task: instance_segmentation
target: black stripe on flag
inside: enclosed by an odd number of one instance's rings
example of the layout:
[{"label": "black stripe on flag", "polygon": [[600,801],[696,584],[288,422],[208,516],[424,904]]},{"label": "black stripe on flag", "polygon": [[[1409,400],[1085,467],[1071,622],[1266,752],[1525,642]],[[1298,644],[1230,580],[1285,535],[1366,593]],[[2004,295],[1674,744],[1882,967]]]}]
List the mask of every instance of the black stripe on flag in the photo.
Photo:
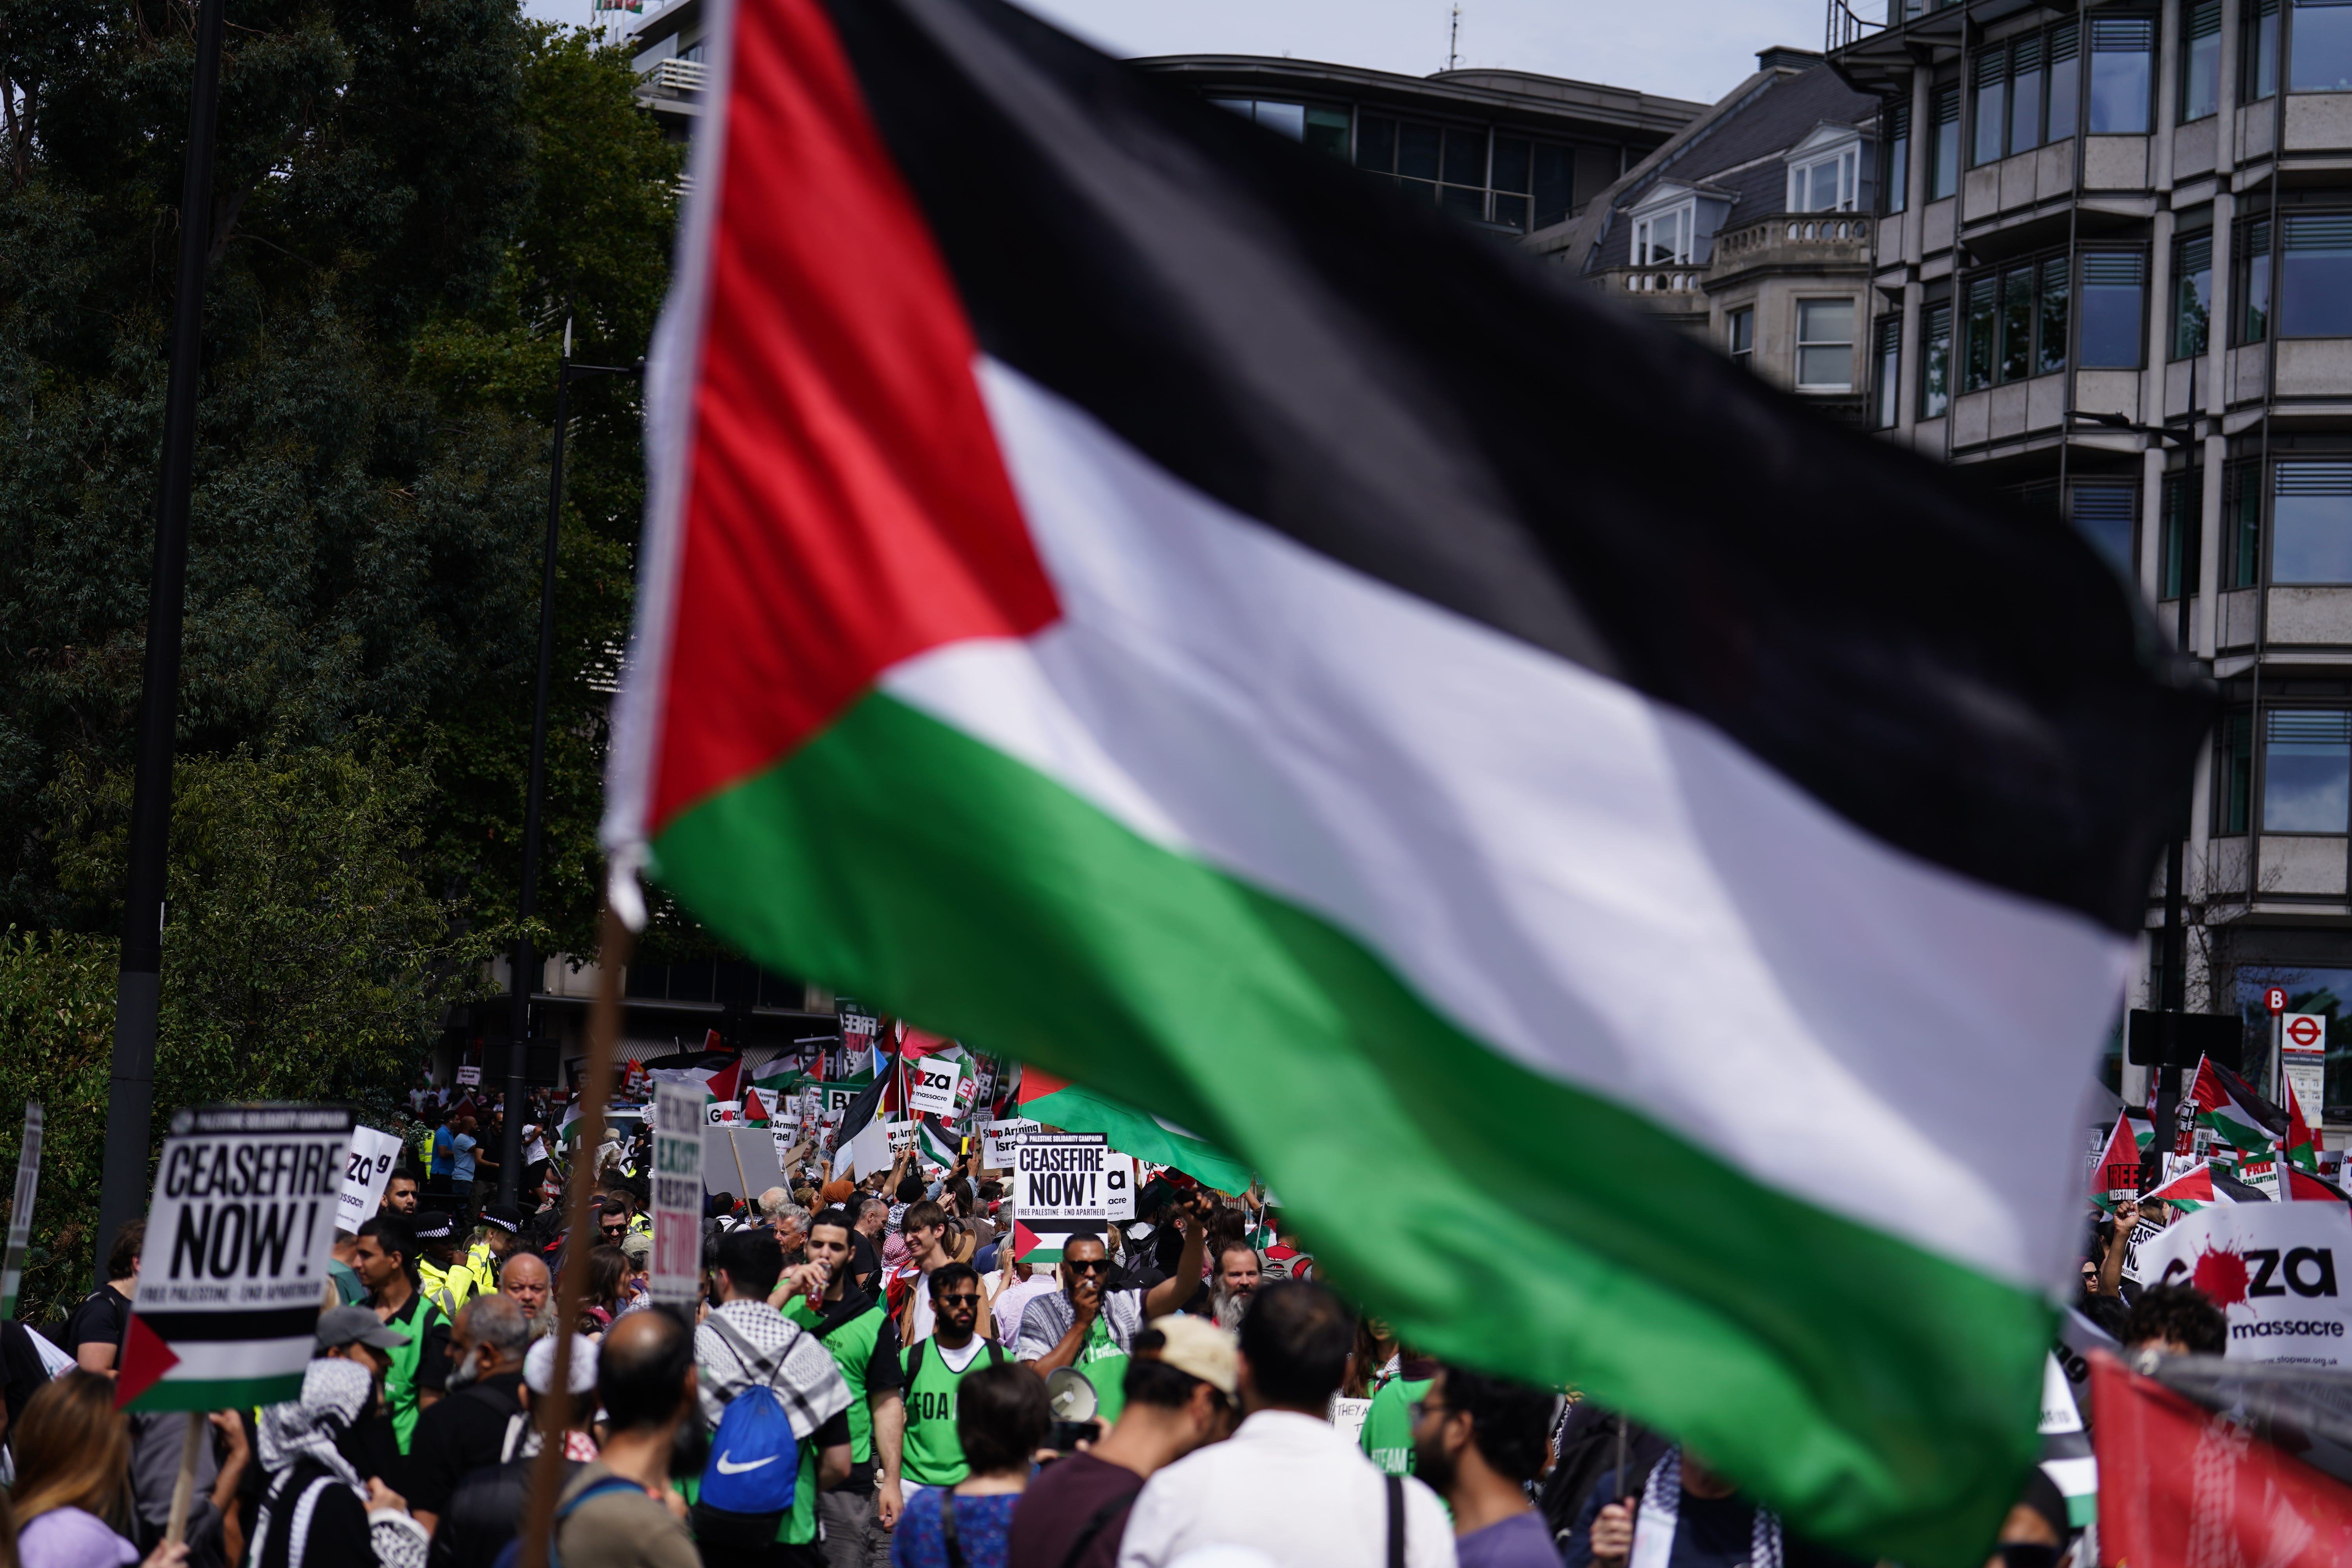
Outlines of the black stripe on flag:
[{"label": "black stripe on flag", "polygon": [[167,1342],[230,1342],[289,1339],[316,1333],[320,1313],[316,1304],[288,1309],[252,1311],[138,1313],[143,1323]]},{"label": "black stripe on flag", "polygon": [[2210,691],[2191,662],[2168,653],[2140,600],[2068,526],[2006,508],[1967,476],[1831,424],[1706,350],[1599,299],[1580,281],[1082,45],[999,0],[825,0],[885,141],[928,218],[984,351],[1079,405],[1184,483],[1349,566],[1697,714],[1866,832],[1961,873],[2137,930],[2156,848],[2184,816],[2189,763],[2210,721]]}]

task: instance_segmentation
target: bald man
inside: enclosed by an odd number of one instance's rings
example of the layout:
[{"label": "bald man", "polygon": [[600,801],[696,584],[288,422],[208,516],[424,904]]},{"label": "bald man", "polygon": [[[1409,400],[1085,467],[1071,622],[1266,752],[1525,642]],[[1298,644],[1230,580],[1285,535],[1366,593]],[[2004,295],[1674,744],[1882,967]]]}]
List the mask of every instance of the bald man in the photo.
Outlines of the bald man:
[{"label": "bald man", "polygon": [[531,1338],[535,1340],[553,1332],[554,1308],[551,1297],[551,1280],[547,1263],[533,1252],[519,1249],[510,1253],[500,1267],[499,1293],[518,1303],[530,1323]]}]

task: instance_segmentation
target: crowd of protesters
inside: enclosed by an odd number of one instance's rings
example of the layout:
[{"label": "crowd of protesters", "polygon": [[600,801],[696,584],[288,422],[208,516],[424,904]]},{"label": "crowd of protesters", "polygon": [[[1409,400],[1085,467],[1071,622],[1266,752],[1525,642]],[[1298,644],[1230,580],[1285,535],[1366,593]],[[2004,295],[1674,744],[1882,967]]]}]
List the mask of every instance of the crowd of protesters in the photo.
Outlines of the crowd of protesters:
[{"label": "crowd of protesters", "polygon": [[[617,1133],[594,1152],[587,1226],[567,1232],[553,1183],[514,1205],[492,1201],[496,1108],[418,1102],[420,1135],[357,1234],[340,1234],[299,1398],[208,1418],[184,1543],[164,1543],[185,1418],[118,1414],[111,1400],[144,1239],[137,1225],[114,1238],[105,1283],[71,1315],[58,1348],[20,1324],[0,1325],[0,1435],[12,1465],[0,1568],[394,1566],[488,1568],[511,1560],[542,1446],[561,1444],[550,1545],[566,1568],[685,1568],[697,1563],[921,1568],[1242,1568],[1331,1563],[1488,1568],[1755,1568],[1849,1561],[1794,1537],[1696,1455],[1585,1401],[1422,1356],[1328,1289],[1279,1210],[1168,1173],[1146,1188],[1136,1221],[1071,1237],[1052,1263],[1020,1254],[1007,1187],[971,1165],[835,1180],[824,1161],[757,1196],[714,1195],[702,1228],[703,1294],[690,1308],[651,1300],[646,1145]],[[2086,1246],[2084,1314],[2126,1345],[2217,1353],[2221,1314],[2190,1289],[2132,1290],[2119,1268],[2136,1210],[2128,1205]],[[2003,1527],[2000,1560],[2057,1568],[2071,1540],[2064,1501],[2037,1469]],[[584,1247],[585,1291],[562,1322],[555,1288],[572,1247]],[[540,1105],[523,1140],[532,1166],[553,1168]],[[571,1335],[568,1381],[556,1387],[557,1343]]]}]

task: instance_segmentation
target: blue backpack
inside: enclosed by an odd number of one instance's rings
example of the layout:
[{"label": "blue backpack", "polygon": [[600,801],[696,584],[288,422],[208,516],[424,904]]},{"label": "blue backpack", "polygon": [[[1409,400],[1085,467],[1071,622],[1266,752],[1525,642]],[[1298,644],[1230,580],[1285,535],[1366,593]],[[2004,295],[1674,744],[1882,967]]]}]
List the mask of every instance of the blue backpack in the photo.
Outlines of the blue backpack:
[{"label": "blue backpack", "polygon": [[[782,1394],[771,1381],[744,1389],[726,1407],[710,1440],[709,1458],[699,1481],[698,1500],[702,1507],[737,1515],[779,1515],[793,1508],[800,1467],[799,1447]],[[761,1352],[718,1311],[706,1319],[750,1369],[761,1364]]]}]

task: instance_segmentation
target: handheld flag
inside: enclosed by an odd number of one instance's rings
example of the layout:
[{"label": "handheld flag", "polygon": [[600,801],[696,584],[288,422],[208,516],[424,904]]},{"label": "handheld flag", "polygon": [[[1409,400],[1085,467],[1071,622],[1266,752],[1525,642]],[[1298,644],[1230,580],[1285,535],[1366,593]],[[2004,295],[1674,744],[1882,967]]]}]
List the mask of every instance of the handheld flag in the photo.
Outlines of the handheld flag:
[{"label": "handheld flag", "polygon": [[[1328,1266],[1412,1344],[1532,1382],[1565,1381],[1683,1439],[1811,1537],[1933,1568],[1979,1563],[2033,1447],[2050,1317],[2044,1272],[2070,1242],[2072,1108],[2010,1086],[2087,1073],[2137,951],[2153,856],[2177,819],[2211,708],[2204,679],[2155,633],[2140,597],[2074,531],[2002,509],[1926,458],[1832,426],[1739,370],[1395,191],[1093,51],[998,0],[763,0],[713,11],[705,118],[648,389],[649,524],[608,776],[605,842],[753,960],[1152,1109],[1264,1172]],[[1391,1267],[1401,1229],[1422,1267]]]},{"label": "handheld flag", "polygon": [[1019,1116],[1067,1131],[1104,1133],[1112,1148],[1157,1164],[1174,1167],[1224,1193],[1245,1191],[1253,1181],[1250,1167],[1182,1128],[1124,1104],[1108,1096],[1070,1083],[1041,1069],[1024,1067],[1019,1092]]},{"label": "handheld flag", "polygon": [[2289,1129],[2285,1113],[2255,1092],[2242,1078],[2201,1056],[2187,1099],[2195,1104],[2195,1122],[2210,1130],[2216,1139],[2243,1155],[2266,1156]]},{"label": "handheld flag", "polygon": [[2141,1151],[2126,1116],[2119,1115],[2107,1144],[2092,1176],[2092,1199],[2099,1207],[2111,1211],[2116,1204],[2133,1199],[2140,1189]]}]

